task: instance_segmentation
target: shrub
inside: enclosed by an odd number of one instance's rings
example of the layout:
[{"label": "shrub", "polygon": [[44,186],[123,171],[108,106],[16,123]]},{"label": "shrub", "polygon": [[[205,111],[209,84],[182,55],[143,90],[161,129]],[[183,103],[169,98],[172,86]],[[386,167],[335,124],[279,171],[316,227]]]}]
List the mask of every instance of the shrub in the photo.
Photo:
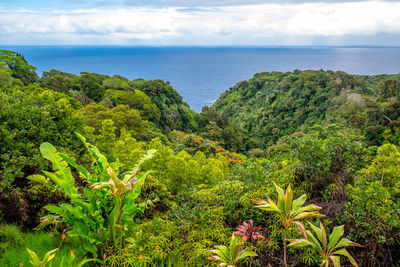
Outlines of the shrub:
[{"label": "shrub", "polygon": [[[120,180],[117,176],[119,164],[115,163],[109,164],[107,160],[99,151],[96,147],[88,143],[82,136],[78,135],[87,148],[96,164],[92,174],[82,167],[76,164],[73,159],[63,154],[57,152],[55,148],[49,143],[43,143],[40,148],[43,156],[52,162],[54,172],[44,172],[48,178],[41,176],[33,176],[31,179],[45,183],[53,183],[62,190],[71,202],[71,204],[62,204],[59,206],[49,205],[44,208],[57,215],[50,215],[43,217],[42,225],[58,221],[64,222],[71,230],[68,235],[77,237],[81,240],[84,249],[96,258],[98,246],[105,247],[110,246],[123,248],[123,238],[128,227],[132,227],[133,219],[137,213],[143,212],[143,206],[136,205],[135,200],[140,194],[141,187],[148,173],[139,174],[141,162],[151,157],[154,151],[149,151],[148,155],[141,161],[136,166],[133,170],[124,174],[124,178]],[[82,177],[88,182],[89,186],[83,190],[84,194],[80,194],[75,186],[75,182],[68,164],[77,169]]]}]

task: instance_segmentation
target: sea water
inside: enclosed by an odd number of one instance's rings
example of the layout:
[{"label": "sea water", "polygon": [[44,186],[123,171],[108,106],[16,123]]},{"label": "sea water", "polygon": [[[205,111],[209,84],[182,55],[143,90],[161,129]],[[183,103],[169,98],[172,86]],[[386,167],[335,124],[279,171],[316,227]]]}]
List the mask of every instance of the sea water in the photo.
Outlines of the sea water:
[{"label": "sea water", "polygon": [[141,78],[146,79],[162,79],[170,82],[188,104],[196,111],[200,111],[203,106],[210,105],[226,90],[239,81],[250,79],[257,72],[304,70],[308,69],[341,70],[353,74],[392,74],[400,72],[400,48],[364,47],[214,47],[143,47],[97,46],[8,46],[0,48],[17,51],[23,54],[30,64],[35,66],[39,75],[44,71],[55,69],[70,73],[78,74],[83,71],[112,75],[118,74],[131,79]]}]

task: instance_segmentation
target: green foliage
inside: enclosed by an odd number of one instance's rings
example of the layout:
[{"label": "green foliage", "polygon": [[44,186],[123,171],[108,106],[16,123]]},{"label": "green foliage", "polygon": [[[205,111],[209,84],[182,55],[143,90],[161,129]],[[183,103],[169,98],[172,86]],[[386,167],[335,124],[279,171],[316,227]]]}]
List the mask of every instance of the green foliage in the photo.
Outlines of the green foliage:
[{"label": "green foliage", "polygon": [[121,77],[117,77],[113,76],[115,77],[111,77],[104,80],[102,85],[106,88],[108,89],[123,90],[125,91],[129,89],[130,87],[128,83],[129,82],[128,80]]},{"label": "green foliage", "polygon": [[42,76],[41,79],[41,85],[55,91],[67,93],[71,90],[77,90],[80,86],[78,82],[78,76],[73,74],[66,73],[58,70],[52,69],[48,72],[44,71]]},{"label": "green foliage", "polygon": [[35,67],[31,66],[21,54],[17,52],[10,51],[4,50],[0,50],[0,65],[6,65],[11,71],[13,77],[20,80],[25,85],[27,85],[35,82],[39,78],[35,72]]},{"label": "green foliage", "polygon": [[226,158],[229,163],[236,163],[243,164],[244,156],[240,157],[240,155],[234,152],[224,149],[218,141],[212,141],[196,135],[185,134],[181,132],[173,132],[176,136],[176,141],[184,145],[187,149],[187,151],[193,154],[200,151],[208,155],[220,155]]},{"label": "green foliage", "polygon": [[[138,212],[143,212],[142,208],[135,203],[135,199],[140,195],[141,186],[144,182],[147,173],[139,174],[139,168],[141,163],[145,160],[151,157],[154,151],[150,151],[147,156],[137,164],[133,170],[124,174],[124,178],[120,180],[114,170],[118,170],[118,163],[109,164],[107,160],[99,151],[96,147],[90,144],[81,136],[79,136],[91,155],[96,165],[92,175],[86,169],[81,166],[77,165],[73,159],[63,154],[57,152],[55,148],[49,143],[43,143],[40,148],[43,156],[47,159],[52,162],[54,172],[43,172],[48,178],[35,176],[33,179],[47,183],[51,181],[64,192],[71,202],[71,204],[63,204],[59,206],[52,205],[46,206],[46,209],[58,215],[50,215],[43,217],[42,225],[54,221],[61,220],[71,228],[69,236],[80,238],[84,249],[96,257],[97,255],[97,246],[101,245],[104,246],[111,245],[115,247],[118,245],[122,246],[123,238],[125,231],[132,226],[133,219]],[[68,164],[77,169],[82,177],[87,181],[90,187],[85,188],[82,196],[75,187],[75,182]]]},{"label": "green foliage", "polygon": [[[78,264],[88,262],[89,260],[84,259],[84,253],[76,249],[77,243],[67,243],[65,242],[60,244],[60,239],[52,233],[35,232],[37,233],[28,233],[23,235],[19,233],[19,241],[15,243],[11,243],[5,252],[0,258],[0,266],[30,266],[30,262],[31,258],[26,248],[32,248],[35,252],[40,260],[47,252],[56,248],[55,256],[51,262],[54,266],[66,267],[69,266],[81,266]],[[12,227],[11,225],[7,227]]]},{"label": "green foliage", "polygon": [[26,249],[26,247],[34,248],[38,255],[41,257],[48,251],[52,249],[58,245],[56,238],[51,236],[47,233],[38,232],[40,233],[29,233],[24,236],[24,238],[20,237],[20,241],[16,243],[10,245],[5,252],[0,258],[0,266],[20,266],[20,262],[26,266],[29,266],[29,261],[30,259],[29,254]]},{"label": "green foliage", "polygon": [[306,200],[306,196],[305,194],[298,198],[293,201],[293,192],[290,185],[286,190],[286,192],[281,188],[275,184],[276,191],[278,192],[278,198],[276,204],[272,199],[268,197],[268,201],[260,200],[255,201],[259,204],[255,207],[265,211],[270,211],[278,213],[283,227],[287,229],[295,222],[305,218],[317,217],[321,217],[324,215],[319,214],[320,207],[316,205],[312,204],[305,206],[303,206]]},{"label": "green foliage", "polygon": [[72,132],[83,130],[83,120],[74,114],[75,110],[81,106],[76,100],[64,94],[44,89],[36,85],[31,85],[23,88],[14,87],[13,91],[4,91],[0,87],[0,193],[0,208],[3,212],[5,221],[18,223],[31,226],[37,223],[37,214],[44,205],[57,199],[55,195],[49,194],[49,190],[32,187],[24,177],[48,168],[46,161],[39,156],[39,145],[46,140],[62,147],[67,151],[75,151],[78,155],[81,150],[78,139]]},{"label": "green foliage", "polygon": [[194,111],[190,109],[187,103],[183,102],[181,97],[169,84],[169,82],[166,83],[161,80],[155,80],[145,81],[140,79],[129,82],[133,87],[138,89],[150,97],[152,102],[157,106],[161,113],[161,116],[158,124],[164,132],[168,132],[174,130],[192,131],[197,129],[198,125]]},{"label": "green foliage", "polygon": [[12,77],[12,74],[10,69],[0,64],[0,88],[2,92],[4,92],[8,93],[12,91],[14,87],[18,88],[18,89],[22,86],[22,82],[19,80]]},{"label": "green foliage", "polygon": [[244,152],[248,145],[248,141],[243,140],[244,138],[242,131],[237,125],[233,123],[231,119],[224,113],[220,115],[213,107],[209,108],[210,107],[204,106],[200,114],[204,119],[204,129],[200,129],[199,131],[202,131],[201,135],[207,138],[218,142],[227,149],[240,152]]},{"label": "green foliage", "polygon": [[153,104],[148,96],[142,92],[138,90],[130,91],[129,92],[120,90],[107,90],[105,94],[106,98],[110,99],[114,106],[121,105],[128,105],[130,108],[139,110],[143,118],[151,121],[158,122],[160,118],[160,112],[156,105]]},{"label": "green foliage", "polygon": [[400,97],[400,85],[398,80],[394,79],[388,79],[384,81],[383,80],[379,93],[380,97],[381,97],[384,99],[393,97],[396,98]]},{"label": "green foliage", "polygon": [[90,127],[94,128],[94,133],[98,134],[102,131],[103,121],[108,119],[112,121],[115,128],[114,134],[119,137],[123,128],[133,137],[139,139],[148,139],[149,135],[151,136],[150,128],[149,127],[148,122],[143,119],[141,115],[139,110],[135,109],[131,109],[126,105],[120,105],[116,107],[112,108],[108,108],[104,106],[93,103],[86,106],[78,112],[85,118],[85,124]]},{"label": "green foliage", "polygon": [[165,183],[170,191],[174,193],[187,189],[198,184],[211,184],[218,180],[222,180],[227,176],[228,168],[228,164],[225,159],[225,158],[219,155],[207,157],[204,153],[198,152],[193,156],[183,150],[175,154],[171,148],[165,145],[163,145],[159,139],[154,139],[149,143],[149,148],[158,150],[158,152],[153,159],[146,164],[146,168],[151,169],[155,171],[155,175],[161,182]]},{"label": "green foliage", "polygon": [[346,247],[356,246],[360,247],[362,246],[343,237],[344,233],[344,225],[335,227],[328,238],[324,225],[320,221],[320,229],[311,223],[309,224],[316,236],[313,235],[310,230],[306,230],[304,224],[301,222],[296,222],[297,225],[301,233],[304,237],[304,239],[289,240],[291,243],[287,246],[296,247],[310,247],[317,251],[322,259],[321,266],[329,267],[331,261],[335,267],[341,267],[341,262],[340,257],[344,256],[348,258],[353,266],[359,266],[356,262],[346,249]]},{"label": "green foliage", "polygon": [[5,252],[11,247],[18,246],[22,245],[23,241],[23,235],[18,226],[14,225],[10,225],[4,224],[5,225],[0,225],[0,256]]},{"label": "green foliage", "polygon": [[156,214],[160,214],[164,213],[172,207],[173,203],[173,196],[168,190],[165,184],[161,183],[157,178],[152,175],[148,175],[146,179],[142,188],[140,196],[138,198],[138,203],[152,203],[146,207],[144,213],[146,217],[151,217]]},{"label": "green foliage", "polygon": [[216,246],[216,249],[210,250],[210,252],[216,255],[207,259],[215,261],[220,261],[220,264],[217,266],[236,266],[236,264],[243,261],[249,257],[255,257],[259,255],[249,249],[241,250],[242,243],[243,244],[240,240],[240,238],[235,236],[233,233],[232,236],[229,248],[225,246]]},{"label": "green foliage", "polygon": [[268,196],[268,201],[260,200],[255,201],[260,205],[255,206],[255,207],[265,211],[271,211],[279,214],[281,223],[285,230],[284,237],[284,265],[287,266],[286,251],[286,241],[287,231],[292,224],[298,222],[303,219],[307,218],[318,217],[323,217],[324,215],[319,214],[320,207],[316,205],[312,204],[305,206],[303,206],[306,200],[306,196],[305,194],[298,198],[293,201],[293,192],[290,185],[288,187],[285,192],[284,190],[275,184],[276,191],[278,192],[278,198],[276,203],[270,198]]},{"label": "green foliage", "polygon": [[30,262],[32,265],[32,267],[44,267],[49,266],[51,267],[52,265],[51,261],[55,256],[55,252],[59,249],[55,249],[47,252],[44,256],[42,260],[40,260],[36,253],[28,248],[27,249],[27,250],[31,258]]},{"label": "green foliage", "polygon": [[398,167],[400,163],[400,153],[395,145],[389,144],[385,144],[378,149],[378,153],[370,165],[366,168],[360,171],[360,177],[356,180],[355,184],[347,186],[349,200],[346,206],[346,215],[350,218],[352,218],[359,229],[351,231],[357,239],[366,239],[376,243],[386,243],[393,244],[398,236],[398,231],[400,228],[400,215],[398,211],[400,207],[400,173]]},{"label": "green foliage", "polygon": [[86,94],[89,98],[95,101],[99,101],[103,99],[105,93],[105,89],[102,85],[102,81],[105,77],[101,75],[94,73],[92,73],[82,72],[81,75],[78,80],[80,85],[80,90]]},{"label": "green foliage", "polygon": [[[77,148],[77,139],[73,137],[73,131],[81,129],[82,125],[82,121],[73,114],[74,109],[72,107],[73,100],[64,95],[60,95],[37,87],[30,87],[23,90],[17,90],[10,94],[5,94],[0,91],[0,119],[2,122],[0,129],[2,136],[0,140],[1,152],[0,166],[1,180],[0,190],[12,188],[15,179],[23,178],[28,175],[32,174],[45,166],[44,162],[37,154],[39,145],[44,141],[51,141],[60,146]],[[27,91],[35,91],[32,95]],[[18,140],[15,142],[10,140]]]},{"label": "green foliage", "polygon": [[[256,74],[252,79],[237,84],[229,90],[222,94],[212,107],[216,109],[218,113],[228,117],[244,131],[244,140],[248,140],[248,148],[266,148],[275,142],[281,137],[301,130],[316,123],[338,123],[357,128],[364,132],[370,142],[376,144],[381,144],[380,134],[378,125],[385,127],[398,127],[399,112],[392,106],[398,106],[397,91],[399,75],[361,76],[351,75],[341,72],[307,70],[283,73],[277,72]],[[388,102],[379,102],[374,96],[378,94],[379,89],[384,96],[382,100]]]},{"label": "green foliage", "polygon": [[[169,83],[159,80],[147,81],[140,79],[131,81],[121,76],[110,76],[86,72],[76,75],[53,70],[44,73],[38,84],[22,86],[37,80],[31,68],[18,53],[0,52],[0,137],[0,220],[17,221],[28,231],[37,223],[36,218],[47,214],[44,205],[53,213],[45,216],[39,228],[52,229],[50,234],[21,234],[17,227],[0,225],[0,266],[16,266],[30,262],[26,247],[35,251],[39,260],[50,250],[58,248],[52,261],[54,266],[79,266],[89,261],[84,258],[88,252],[99,259],[98,263],[107,266],[213,266],[214,262],[208,261],[209,249],[218,244],[227,244],[234,228],[245,220],[264,225],[262,231],[244,225],[240,228],[246,237],[254,233],[267,236],[265,241],[245,243],[259,255],[258,259],[240,263],[255,266],[281,265],[286,253],[286,238],[297,238],[298,233],[292,225],[304,217],[317,216],[321,205],[328,218],[325,223],[348,224],[351,239],[362,240],[366,250],[351,250],[361,265],[396,265],[399,259],[400,207],[400,174],[398,170],[400,154],[396,146],[400,144],[400,103],[398,89],[399,75],[358,76],[329,71],[305,71],[258,73],[251,80],[239,83],[228,91],[211,107],[204,107],[200,114],[193,112]],[[290,247],[289,253],[294,252],[287,264],[319,264],[319,251],[310,246],[297,251]],[[252,200],[262,198],[267,195],[279,201],[262,201],[263,208],[274,212],[266,214],[260,209],[255,209]],[[159,152],[141,165],[141,173],[137,164],[150,148]],[[82,138],[83,147],[72,131],[84,132],[91,144]],[[42,158],[38,152],[41,143],[43,154],[51,163]],[[303,206],[306,198],[316,205]],[[286,187],[286,194],[282,188],[274,187],[274,183]],[[42,169],[46,176],[35,175]],[[303,196],[293,200],[294,194]],[[331,258],[336,265],[339,258]],[[297,189],[292,193],[291,184]],[[146,177],[149,170],[155,171]],[[62,147],[63,153],[56,152]]]}]

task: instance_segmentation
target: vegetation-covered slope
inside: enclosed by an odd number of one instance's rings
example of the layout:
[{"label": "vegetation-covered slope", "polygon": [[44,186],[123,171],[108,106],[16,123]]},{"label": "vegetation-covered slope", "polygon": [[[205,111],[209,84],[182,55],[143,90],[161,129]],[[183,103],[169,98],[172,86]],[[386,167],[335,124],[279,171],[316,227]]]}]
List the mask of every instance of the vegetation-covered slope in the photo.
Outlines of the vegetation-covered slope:
[{"label": "vegetation-covered slope", "polygon": [[253,140],[249,146],[265,148],[277,141],[282,136],[302,130],[314,124],[323,124],[337,122],[363,130],[369,141],[376,144],[381,144],[384,127],[394,124],[393,120],[397,120],[399,116],[397,107],[400,75],[361,76],[351,75],[342,72],[322,71],[295,71],[284,73],[275,72],[256,74],[251,80],[241,82],[222,94],[213,106],[218,112],[225,114],[244,129]]},{"label": "vegetation-covered slope", "polygon": [[400,265],[400,213],[399,88],[399,75],[355,76],[340,72],[308,71],[257,74],[252,80],[238,84],[224,94],[214,106],[205,108],[198,114],[191,110],[169,84],[162,81],[129,80],[118,75],[112,76],[83,72],[79,76],[51,70],[39,78],[32,67],[17,52],[1,51],[0,60],[0,266],[42,266],[48,259],[56,266],[243,266],[316,266],[325,265],[395,266]]}]

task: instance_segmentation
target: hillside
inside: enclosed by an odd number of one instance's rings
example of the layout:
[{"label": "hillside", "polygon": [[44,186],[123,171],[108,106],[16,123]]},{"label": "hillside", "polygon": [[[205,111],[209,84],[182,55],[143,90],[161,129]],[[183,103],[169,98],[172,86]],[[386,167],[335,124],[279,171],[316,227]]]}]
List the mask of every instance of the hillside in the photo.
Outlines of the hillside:
[{"label": "hillside", "polygon": [[238,83],[220,96],[213,106],[220,114],[225,114],[246,131],[249,137],[253,139],[250,147],[266,148],[274,143],[281,137],[304,129],[315,124],[339,123],[345,126],[360,129],[371,144],[381,144],[384,128],[389,127],[396,132],[394,121],[398,119],[399,115],[397,107],[398,101],[400,75],[357,76],[347,74],[343,72],[321,71],[297,71],[282,73],[277,72],[256,74],[252,79]]},{"label": "hillside", "polygon": [[161,80],[128,79],[118,75],[111,76],[86,72],[76,75],[52,69],[39,77],[21,54],[0,50],[0,266],[43,266],[47,260],[55,266],[186,266],[317,266],[341,263],[345,266],[396,266],[400,264],[400,101],[399,75],[358,76],[328,71],[305,71],[261,73],[248,81],[239,83],[223,94],[213,106],[203,108],[202,113],[195,113],[169,84]]}]

